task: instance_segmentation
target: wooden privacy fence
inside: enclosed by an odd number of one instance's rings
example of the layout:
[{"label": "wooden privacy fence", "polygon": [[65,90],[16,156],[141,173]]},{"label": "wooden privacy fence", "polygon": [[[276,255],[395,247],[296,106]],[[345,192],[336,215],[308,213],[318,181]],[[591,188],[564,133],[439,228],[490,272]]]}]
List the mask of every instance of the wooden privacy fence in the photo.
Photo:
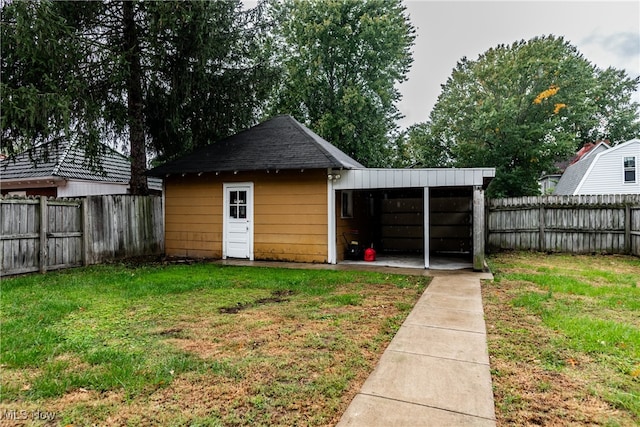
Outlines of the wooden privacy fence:
[{"label": "wooden privacy fence", "polygon": [[159,254],[164,250],[162,199],[156,196],[141,196],[113,195],[109,196],[92,196],[80,199],[16,198],[0,198],[0,275],[7,275],[58,269],[98,263],[122,257]]},{"label": "wooden privacy fence", "polygon": [[487,250],[506,249],[577,253],[615,253],[640,255],[640,195],[599,195],[597,196],[548,196],[512,198],[489,200],[487,205],[486,233]]}]

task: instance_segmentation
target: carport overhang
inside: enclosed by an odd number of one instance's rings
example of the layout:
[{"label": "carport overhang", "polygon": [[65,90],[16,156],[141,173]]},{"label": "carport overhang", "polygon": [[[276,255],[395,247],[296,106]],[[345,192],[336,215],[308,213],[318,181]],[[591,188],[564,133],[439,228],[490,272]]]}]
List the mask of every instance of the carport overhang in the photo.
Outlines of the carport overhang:
[{"label": "carport overhang", "polygon": [[336,192],[340,190],[374,190],[397,189],[411,189],[422,188],[424,196],[424,269],[430,268],[429,233],[429,192],[430,188],[447,187],[469,187],[473,189],[473,269],[479,271],[484,269],[484,191],[495,175],[495,168],[423,169],[376,169],[365,168],[359,169],[328,170],[328,262],[335,265],[338,261],[337,250],[336,221]]}]

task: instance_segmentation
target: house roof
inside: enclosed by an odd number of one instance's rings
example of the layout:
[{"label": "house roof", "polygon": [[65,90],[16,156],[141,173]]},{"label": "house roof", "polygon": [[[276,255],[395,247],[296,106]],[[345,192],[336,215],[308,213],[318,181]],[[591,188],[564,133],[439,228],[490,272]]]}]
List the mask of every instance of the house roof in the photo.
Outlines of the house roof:
[{"label": "house roof", "polygon": [[148,174],[152,176],[163,176],[176,173],[190,173],[236,171],[336,168],[351,169],[365,167],[319,136],[289,115],[282,115],[268,120],[248,129],[214,143],[185,156],[150,170]]},{"label": "house roof", "polygon": [[574,194],[582,179],[598,154],[609,149],[611,147],[604,141],[597,144],[583,147],[577,154],[572,162],[565,170],[555,187],[554,194],[559,195],[570,195]]},{"label": "house roof", "polygon": [[[113,183],[128,183],[130,179],[130,172],[131,164],[127,157],[104,145],[104,153],[100,157],[100,164],[101,170],[94,170],[88,166],[88,160],[83,148],[76,144],[65,143],[55,144],[51,142],[36,147],[32,150],[21,153],[12,158],[7,158],[0,161],[0,180],[5,181],[27,180],[34,178],[57,177],[67,179],[72,179]],[[150,187],[161,189],[161,182],[155,180],[149,183]]]}]

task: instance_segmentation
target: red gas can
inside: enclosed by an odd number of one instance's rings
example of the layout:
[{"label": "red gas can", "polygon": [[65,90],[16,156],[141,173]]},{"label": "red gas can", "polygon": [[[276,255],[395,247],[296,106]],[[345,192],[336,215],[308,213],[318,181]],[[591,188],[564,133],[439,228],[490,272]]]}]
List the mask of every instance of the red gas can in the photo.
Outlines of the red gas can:
[{"label": "red gas can", "polygon": [[370,262],[371,262],[375,261],[376,257],[376,251],[372,248],[367,248],[364,253],[364,260]]}]

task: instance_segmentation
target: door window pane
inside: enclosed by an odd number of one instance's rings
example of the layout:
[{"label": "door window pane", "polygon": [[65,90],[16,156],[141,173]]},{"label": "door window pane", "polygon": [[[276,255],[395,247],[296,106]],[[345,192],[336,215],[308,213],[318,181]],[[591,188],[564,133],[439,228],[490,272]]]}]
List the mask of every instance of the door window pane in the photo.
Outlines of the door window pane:
[{"label": "door window pane", "polygon": [[229,197],[228,201],[229,211],[229,217],[236,219],[247,219],[247,199],[248,191],[235,191],[229,191]]}]

